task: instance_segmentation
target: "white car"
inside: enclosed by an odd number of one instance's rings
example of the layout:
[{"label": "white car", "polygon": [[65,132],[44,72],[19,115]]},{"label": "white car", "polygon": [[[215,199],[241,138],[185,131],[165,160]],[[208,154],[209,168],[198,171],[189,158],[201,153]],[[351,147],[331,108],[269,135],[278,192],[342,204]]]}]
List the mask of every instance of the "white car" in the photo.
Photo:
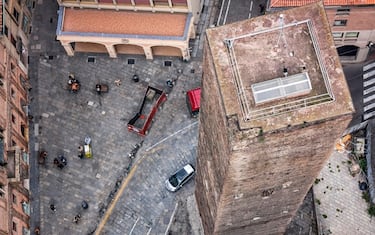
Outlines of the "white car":
[{"label": "white car", "polygon": [[165,183],[167,189],[170,191],[174,192],[181,188],[182,186],[192,178],[195,173],[195,169],[194,168],[191,164],[187,164],[182,168],[177,171],[168,178]]}]

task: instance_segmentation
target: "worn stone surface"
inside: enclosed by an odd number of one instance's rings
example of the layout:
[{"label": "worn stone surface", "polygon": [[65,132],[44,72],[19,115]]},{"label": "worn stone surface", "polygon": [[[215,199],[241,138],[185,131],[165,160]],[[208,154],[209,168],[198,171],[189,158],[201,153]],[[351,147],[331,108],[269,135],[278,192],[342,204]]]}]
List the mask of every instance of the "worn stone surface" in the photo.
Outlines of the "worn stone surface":
[{"label": "worn stone surface", "polygon": [[[279,75],[275,74],[276,66],[265,67],[260,65],[267,59],[258,57],[254,58],[250,50],[246,51],[249,45],[241,44],[247,54],[236,47],[234,55],[241,59],[235,60],[229,56],[224,46],[224,40],[230,37],[241,37],[246,29],[249,33],[257,27],[266,30],[278,24],[277,15],[270,15],[264,18],[250,20],[208,30],[208,41],[204,58],[204,69],[198,149],[196,188],[196,197],[206,234],[282,234],[300,206],[313,181],[330,155],[335,141],[345,129],[351,120],[353,109],[349,92],[337,57],[333,48],[333,41],[322,38],[319,52],[299,47],[300,51],[291,56],[287,55],[280,56],[286,60],[313,58],[317,64],[320,57],[332,59],[321,64],[327,71],[332,86],[326,86],[322,72],[312,66],[308,72],[313,81],[313,94],[320,94],[321,88],[330,89],[335,100],[312,106],[293,108],[278,115],[265,116],[257,120],[246,120],[246,107],[245,97],[249,98],[250,86],[255,82],[264,81]],[[320,3],[303,8],[285,11],[285,19],[296,21],[311,20],[322,36],[330,34],[326,19],[319,17],[324,8]],[[262,107],[276,108],[277,104],[287,106],[297,98],[302,99],[312,94],[291,98],[284,98],[273,102],[265,103]],[[293,32],[291,28],[283,39],[295,43],[295,37],[286,35]],[[259,39],[260,44],[269,43],[257,35],[254,40]],[[261,106],[250,103],[250,110],[257,109]],[[260,26],[256,23],[267,22],[271,25]],[[338,64],[338,70],[331,64]],[[306,66],[314,64],[311,60]],[[312,46],[307,42],[306,48]],[[276,39],[275,35],[268,40]],[[293,75],[298,72],[291,70]]]}]

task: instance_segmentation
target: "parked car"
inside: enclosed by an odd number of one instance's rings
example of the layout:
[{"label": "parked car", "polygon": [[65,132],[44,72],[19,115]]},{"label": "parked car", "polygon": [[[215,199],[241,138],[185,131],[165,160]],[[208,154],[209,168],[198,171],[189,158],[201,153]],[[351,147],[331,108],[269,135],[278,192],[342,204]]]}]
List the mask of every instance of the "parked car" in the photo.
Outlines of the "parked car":
[{"label": "parked car", "polygon": [[165,183],[167,189],[170,191],[174,192],[181,188],[182,186],[192,178],[195,173],[195,169],[194,168],[191,164],[187,164],[182,168],[177,171],[168,178]]}]

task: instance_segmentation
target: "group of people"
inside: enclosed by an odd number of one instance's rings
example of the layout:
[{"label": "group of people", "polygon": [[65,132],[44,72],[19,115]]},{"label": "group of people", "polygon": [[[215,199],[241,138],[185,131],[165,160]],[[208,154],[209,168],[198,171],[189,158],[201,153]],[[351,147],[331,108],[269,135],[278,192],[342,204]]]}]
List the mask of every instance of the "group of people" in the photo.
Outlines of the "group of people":
[{"label": "group of people", "polygon": [[62,156],[59,156],[59,158],[55,158],[54,161],[54,165],[61,169],[63,169],[67,164],[67,160],[64,156],[60,155]]},{"label": "group of people", "polygon": [[80,87],[80,84],[78,80],[76,79],[75,78],[73,74],[69,74],[68,84],[70,88],[71,91],[75,93],[79,91]]}]

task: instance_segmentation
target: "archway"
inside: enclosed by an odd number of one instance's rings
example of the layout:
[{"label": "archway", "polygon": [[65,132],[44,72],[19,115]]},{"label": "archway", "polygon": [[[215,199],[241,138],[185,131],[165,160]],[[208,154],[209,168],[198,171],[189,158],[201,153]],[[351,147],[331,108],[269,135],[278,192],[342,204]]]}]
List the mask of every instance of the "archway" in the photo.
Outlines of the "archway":
[{"label": "archway", "polygon": [[74,42],[75,46],[74,48],[76,52],[85,52],[102,53],[108,53],[107,49],[106,48],[103,44],[90,42]]},{"label": "archway", "polygon": [[115,49],[118,54],[139,54],[143,55],[144,53],[144,51],[142,47],[137,45],[127,44],[117,44],[119,45],[115,45]]},{"label": "archway", "polygon": [[169,46],[154,46],[152,47],[151,47],[153,56],[154,55],[163,56],[176,56],[183,57],[182,52],[180,48]]}]

